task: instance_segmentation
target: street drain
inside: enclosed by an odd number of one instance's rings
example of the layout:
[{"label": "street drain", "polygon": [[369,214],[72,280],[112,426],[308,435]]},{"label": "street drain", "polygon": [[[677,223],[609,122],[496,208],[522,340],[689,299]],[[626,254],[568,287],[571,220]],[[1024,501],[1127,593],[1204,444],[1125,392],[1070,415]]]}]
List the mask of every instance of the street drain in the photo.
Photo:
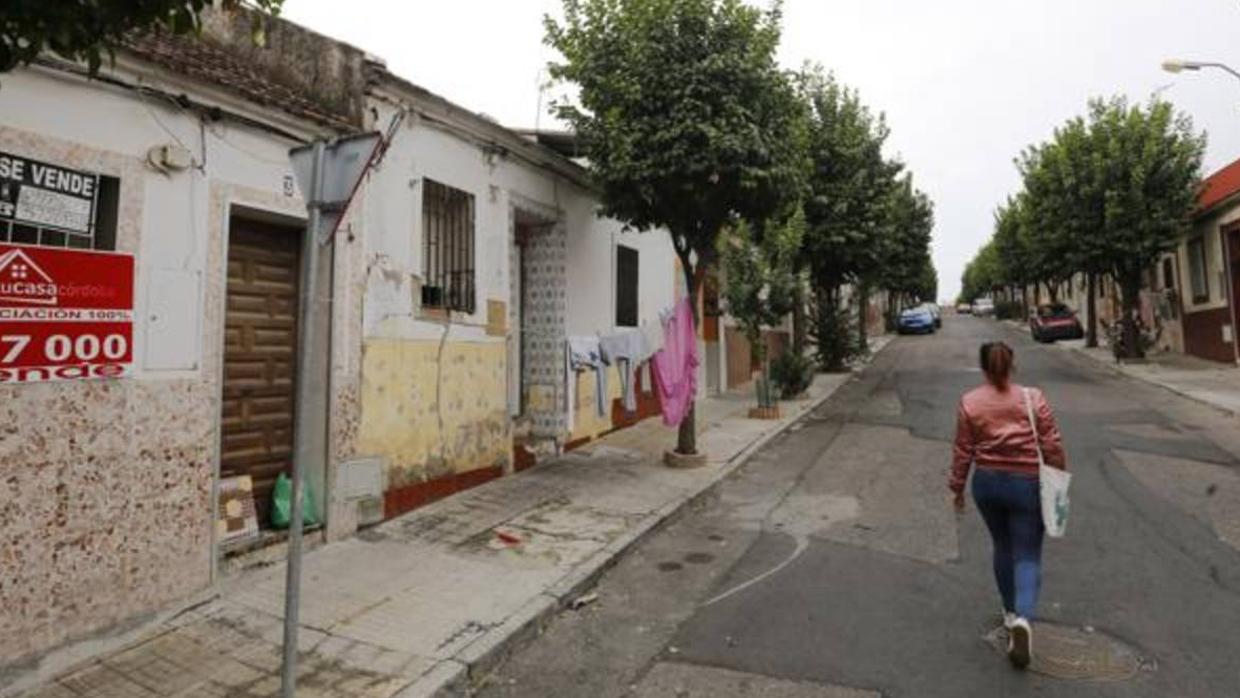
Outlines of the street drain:
[{"label": "street drain", "polygon": [[[1058,679],[1084,681],[1122,681],[1130,679],[1143,669],[1152,669],[1153,665],[1140,657],[1134,649],[1105,634],[1049,623],[1035,623],[1034,628],[1034,652],[1029,671]],[[1000,626],[985,636],[984,640],[1001,653],[1007,654],[1007,631]]]}]

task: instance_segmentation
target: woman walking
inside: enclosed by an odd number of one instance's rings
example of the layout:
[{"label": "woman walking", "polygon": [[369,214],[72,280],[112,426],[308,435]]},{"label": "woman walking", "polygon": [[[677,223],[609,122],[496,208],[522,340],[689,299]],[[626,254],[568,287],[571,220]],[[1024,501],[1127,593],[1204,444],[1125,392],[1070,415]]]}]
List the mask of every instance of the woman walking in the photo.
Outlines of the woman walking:
[{"label": "woman walking", "polygon": [[[1010,383],[1014,357],[1012,349],[1000,341],[981,345],[980,364],[987,382],[965,394],[959,403],[953,462],[949,485],[957,513],[965,509],[964,490],[971,466],[975,466],[972,485],[973,498],[993,540],[993,569],[1004,609],[1004,623],[1009,636],[1008,655],[1014,666],[1024,669],[1031,661],[1033,637],[1030,622],[1035,613],[1040,584],[1041,553],[1044,531],[1039,490],[1039,444],[1047,466],[1066,469],[1065,455],[1060,434],[1048,403],[1040,390]],[[1029,416],[1029,405],[1034,413],[1033,425]]]}]

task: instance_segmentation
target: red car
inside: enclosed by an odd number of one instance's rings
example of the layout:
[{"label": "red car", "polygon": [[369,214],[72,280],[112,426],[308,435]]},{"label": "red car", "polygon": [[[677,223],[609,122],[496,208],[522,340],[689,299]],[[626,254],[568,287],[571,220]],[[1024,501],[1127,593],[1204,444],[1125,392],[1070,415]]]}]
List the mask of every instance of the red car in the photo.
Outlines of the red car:
[{"label": "red car", "polygon": [[1063,304],[1046,304],[1038,306],[1031,314],[1029,324],[1032,337],[1037,342],[1052,342],[1062,339],[1080,339],[1084,337],[1084,330],[1074,310]]}]

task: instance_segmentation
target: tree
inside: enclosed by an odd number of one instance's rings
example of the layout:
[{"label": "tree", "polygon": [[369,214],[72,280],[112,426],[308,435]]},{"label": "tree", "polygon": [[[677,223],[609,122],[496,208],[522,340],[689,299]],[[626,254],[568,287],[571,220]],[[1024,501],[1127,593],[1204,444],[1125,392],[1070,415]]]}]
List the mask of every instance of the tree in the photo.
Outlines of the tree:
[{"label": "tree", "polygon": [[862,103],[857,92],[839,83],[833,76],[813,67],[804,69],[800,77],[801,92],[809,106],[808,147],[812,166],[805,208],[808,227],[804,242],[803,264],[808,267],[816,301],[815,330],[821,362],[829,370],[841,368],[855,344],[831,335],[848,331],[851,312],[841,306],[841,287],[852,284],[859,303],[856,334],[860,341],[857,350],[864,351],[866,288],[887,259],[891,193],[902,165],[883,157],[882,148],[889,134],[883,114],[875,115]]},{"label": "tree", "polygon": [[[216,4],[210,0],[5,0],[0,13],[0,72],[8,72],[20,65],[29,64],[46,50],[73,61],[85,61],[93,74],[98,70],[105,55],[111,57],[125,35],[135,30],[155,30],[183,34],[200,31],[202,14]],[[263,14],[277,15],[285,0],[220,0],[219,6],[226,11],[254,8],[253,25],[255,39],[261,42]]]},{"label": "tree", "polygon": [[[1028,202],[1039,223],[1034,226],[1045,238],[1057,240],[1052,252],[1038,251],[1044,256],[1054,256],[1063,269],[1086,272],[1093,278],[1105,272],[1117,280],[1122,294],[1124,345],[1130,357],[1144,355],[1137,323],[1142,275],[1163,254],[1171,250],[1189,226],[1197,195],[1205,137],[1194,132],[1190,118],[1177,113],[1169,102],[1153,99],[1143,108],[1120,98],[1091,101],[1087,117],[1072,119],[1056,131],[1052,142],[1037,149],[1037,156],[1022,163]],[[1039,235],[1034,235],[1034,245],[1040,244]]]},{"label": "tree", "polygon": [[[805,169],[802,106],[788,77],[779,70],[775,55],[780,36],[780,8],[764,11],[735,0],[564,0],[564,21],[545,18],[546,42],[564,57],[550,68],[552,78],[577,87],[577,101],[557,103],[555,112],[575,129],[602,195],[602,212],[642,231],[663,227],[671,234],[696,318],[698,290],[705,269],[715,262],[717,237],[725,226],[738,219],[763,221],[801,197]],[[696,453],[695,418],[692,407],[679,430],[677,452]]]},{"label": "tree", "polygon": [[762,335],[762,329],[779,323],[791,312],[798,297],[797,288],[800,282],[794,268],[806,227],[803,212],[798,210],[785,221],[774,221],[767,224],[761,241],[756,240],[751,226],[744,220],[740,221],[732,233],[720,236],[719,253],[725,273],[724,296],[729,314],[736,319],[751,348],[753,358],[762,368],[762,375],[756,386],[759,407],[768,407],[774,404],[771,388],[767,346]]},{"label": "tree", "polygon": [[1002,285],[1001,266],[996,247],[993,240],[986,243],[975,255],[966,267],[962,277],[961,299],[966,302],[972,302],[978,298],[986,296]]},{"label": "tree", "polygon": [[914,187],[911,174],[905,174],[890,193],[887,204],[890,218],[888,223],[889,233],[885,259],[877,276],[879,282],[894,299],[893,310],[909,305],[915,300],[928,300],[933,296],[926,293],[938,290],[928,288],[928,271],[934,271],[929,249],[934,225],[933,205],[925,194]]},{"label": "tree", "polygon": [[1025,202],[1023,196],[1010,197],[1005,205],[999,207],[996,212],[992,243],[994,248],[996,281],[1001,285],[1010,288],[1017,287],[1021,289],[1021,306],[1028,312],[1027,286],[1039,280],[1030,261],[1033,257],[1032,244],[1029,235]]}]

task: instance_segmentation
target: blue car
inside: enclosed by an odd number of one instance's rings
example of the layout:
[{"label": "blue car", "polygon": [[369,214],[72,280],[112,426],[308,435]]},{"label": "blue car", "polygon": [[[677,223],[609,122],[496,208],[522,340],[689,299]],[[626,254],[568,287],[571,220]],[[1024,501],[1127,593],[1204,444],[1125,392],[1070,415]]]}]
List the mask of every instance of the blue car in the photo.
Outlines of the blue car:
[{"label": "blue car", "polygon": [[931,334],[935,332],[936,326],[933,314],[924,307],[910,308],[902,311],[898,319],[898,333],[903,334]]}]

